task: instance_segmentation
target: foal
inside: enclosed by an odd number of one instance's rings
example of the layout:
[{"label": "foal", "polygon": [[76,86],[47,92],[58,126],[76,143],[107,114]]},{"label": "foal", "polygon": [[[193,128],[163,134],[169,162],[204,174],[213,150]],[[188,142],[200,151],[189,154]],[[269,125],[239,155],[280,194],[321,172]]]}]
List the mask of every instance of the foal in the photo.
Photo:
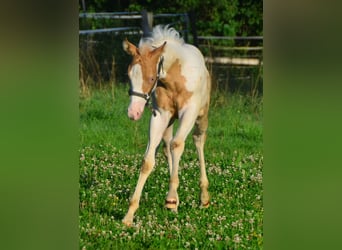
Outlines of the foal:
[{"label": "foal", "polygon": [[[163,138],[164,144],[164,149],[168,162],[170,175],[169,190],[166,199],[165,206],[173,211],[177,211],[179,200],[177,189],[179,185],[178,171],[180,158],[184,150],[184,145],[186,138],[194,126],[193,136],[200,162],[200,193],[201,207],[209,207],[208,181],[205,168],[204,151],[204,146],[208,124],[208,114],[211,85],[210,77],[201,53],[196,47],[185,43],[176,30],[167,26],[156,26],[153,30],[151,37],[140,41],[138,48],[126,39],[123,43],[124,50],[132,57],[132,61],[128,68],[128,74],[131,82],[130,95],[130,104],[128,108],[129,119],[136,120],[140,119],[146,105],[152,100],[152,113],[149,132],[149,140],[135,191],[130,201],[128,212],[123,219],[123,223],[129,226],[133,223],[134,214],[138,207],[143,187],[155,164],[155,150]],[[179,119],[179,128],[173,137],[173,124],[175,119]]]}]

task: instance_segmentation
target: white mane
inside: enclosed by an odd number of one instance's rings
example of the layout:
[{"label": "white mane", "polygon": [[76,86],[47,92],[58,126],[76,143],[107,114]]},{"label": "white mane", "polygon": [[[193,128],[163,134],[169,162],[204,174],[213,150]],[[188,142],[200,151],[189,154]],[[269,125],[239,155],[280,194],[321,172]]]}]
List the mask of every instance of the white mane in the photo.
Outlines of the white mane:
[{"label": "white mane", "polygon": [[152,35],[152,37],[145,38],[140,40],[139,47],[144,44],[148,43],[152,45],[150,46],[157,47],[161,45],[162,45],[164,41],[170,42],[175,42],[180,44],[180,45],[184,44],[184,40],[180,35],[178,31],[171,27],[170,29],[168,25],[162,26],[164,25],[158,25],[153,28]]}]

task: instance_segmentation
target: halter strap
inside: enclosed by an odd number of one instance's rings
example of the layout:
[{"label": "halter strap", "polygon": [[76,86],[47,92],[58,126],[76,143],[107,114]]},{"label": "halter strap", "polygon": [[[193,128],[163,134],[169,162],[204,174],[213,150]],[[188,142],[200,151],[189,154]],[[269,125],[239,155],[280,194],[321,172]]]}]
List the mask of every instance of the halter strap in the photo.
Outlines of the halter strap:
[{"label": "halter strap", "polygon": [[129,89],[128,92],[129,96],[133,96],[132,95],[140,97],[146,100],[147,102],[150,98],[150,96],[151,95],[147,94],[136,92],[131,89]]},{"label": "halter strap", "polygon": [[141,93],[134,91],[130,88],[128,92],[129,96],[137,96],[142,98],[146,100],[146,106],[151,106],[152,114],[153,112],[154,116],[156,115],[155,111],[150,104],[149,101],[151,97],[151,95],[155,90],[158,84],[159,79],[160,77],[160,73],[163,69],[163,64],[164,58],[165,57],[161,56],[158,65],[157,76],[154,84],[152,89],[151,90],[148,94],[142,93]]}]

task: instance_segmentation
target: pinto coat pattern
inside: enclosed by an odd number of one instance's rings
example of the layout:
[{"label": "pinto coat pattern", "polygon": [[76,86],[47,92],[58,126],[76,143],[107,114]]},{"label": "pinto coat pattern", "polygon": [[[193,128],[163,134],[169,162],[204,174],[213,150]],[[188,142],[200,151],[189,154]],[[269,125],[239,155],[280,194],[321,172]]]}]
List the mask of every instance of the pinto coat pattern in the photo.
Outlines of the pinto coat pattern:
[{"label": "pinto coat pattern", "polygon": [[[155,164],[155,154],[157,147],[163,139],[164,143],[164,151],[167,157],[170,175],[169,188],[165,203],[166,208],[176,211],[179,205],[179,198],[177,192],[179,184],[178,171],[180,158],[184,150],[185,141],[194,126],[193,137],[196,147],[200,164],[200,201],[202,207],[209,207],[208,181],[205,168],[204,149],[208,124],[208,114],[210,98],[211,80],[202,54],[196,47],[185,43],[176,30],[167,26],[156,26],[153,30],[151,37],[142,39],[137,47],[127,40],[123,41],[123,48],[132,57],[132,61],[128,68],[128,74],[131,83],[130,94],[130,103],[128,109],[129,119],[136,120],[140,119],[147,103],[152,99],[153,113],[150,121],[149,140],[142,164],[138,181],[133,195],[130,201],[128,212],[123,219],[123,223],[128,226],[132,225],[134,214],[138,208],[143,187]],[[175,119],[179,119],[179,125],[175,135],[173,137],[173,124]]]}]

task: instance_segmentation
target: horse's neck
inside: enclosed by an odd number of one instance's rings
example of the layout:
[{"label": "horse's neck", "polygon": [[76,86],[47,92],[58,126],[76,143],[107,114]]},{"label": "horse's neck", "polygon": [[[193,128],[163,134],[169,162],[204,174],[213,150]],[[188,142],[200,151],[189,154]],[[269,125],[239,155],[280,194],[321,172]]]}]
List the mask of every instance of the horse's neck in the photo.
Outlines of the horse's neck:
[{"label": "horse's neck", "polygon": [[164,69],[167,71],[172,64],[178,59],[178,60],[182,60],[181,48],[180,47],[178,44],[175,44],[171,42],[165,47],[165,52],[163,53],[164,61]]}]

